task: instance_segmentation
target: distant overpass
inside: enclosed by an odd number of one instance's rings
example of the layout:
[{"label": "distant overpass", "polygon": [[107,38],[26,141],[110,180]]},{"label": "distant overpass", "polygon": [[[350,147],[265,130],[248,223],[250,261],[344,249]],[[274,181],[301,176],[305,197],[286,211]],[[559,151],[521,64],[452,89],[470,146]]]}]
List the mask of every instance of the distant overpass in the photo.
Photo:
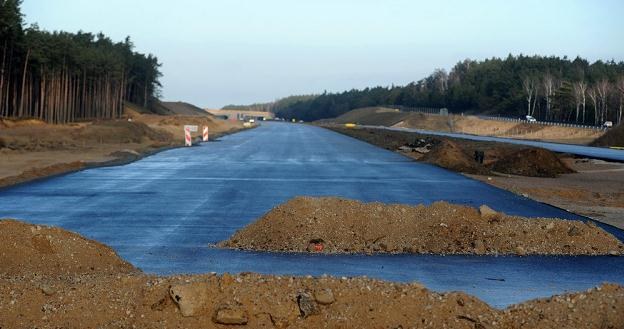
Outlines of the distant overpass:
[{"label": "distant overpass", "polygon": [[261,120],[265,119],[269,120],[274,118],[274,114],[270,112],[260,111],[253,111],[231,110],[225,110],[221,109],[217,110],[210,109],[206,109],[206,111],[216,116],[223,117],[227,119],[242,120],[246,120],[250,119]]}]

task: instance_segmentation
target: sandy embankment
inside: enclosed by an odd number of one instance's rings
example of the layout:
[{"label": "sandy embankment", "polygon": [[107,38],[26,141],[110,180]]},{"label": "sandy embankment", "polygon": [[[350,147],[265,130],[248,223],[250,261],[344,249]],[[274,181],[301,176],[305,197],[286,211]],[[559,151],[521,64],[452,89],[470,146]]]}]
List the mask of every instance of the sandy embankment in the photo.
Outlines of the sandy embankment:
[{"label": "sandy embankment", "polygon": [[366,125],[374,125],[391,127],[408,128],[447,132],[471,134],[475,135],[504,137],[518,139],[526,139],[575,144],[588,144],[604,134],[604,130],[583,128],[556,126],[522,122],[487,119],[471,115],[452,115],[445,116],[415,112],[403,112],[395,109],[380,107],[371,107],[352,110],[336,118],[320,120],[325,123],[354,123]]},{"label": "sandy embankment", "polygon": [[209,116],[191,116],[175,115],[167,116],[142,114],[129,110],[127,116],[132,120],[124,119],[76,123],[61,125],[52,125],[36,120],[0,120],[0,155],[2,162],[0,169],[0,187],[7,186],[35,179],[77,170],[87,167],[127,162],[166,148],[175,147],[183,145],[183,124],[191,124],[209,127],[211,138],[242,129],[242,124],[219,120]]},{"label": "sandy embankment", "polygon": [[624,245],[617,239],[591,222],[574,221],[557,219],[516,217],[498,213],[486,206],[479,209],[442,202],[437,202],[429,206],[388,205],[376,202],[368,203],[338,198],[324,198],[298,197],[273,209],[258,220],[235,233],[231,238],[218,244],[223,247],[268,251],[347,253],[379,253],[494,254],[586,255],[624,255]]},{"label": "sandy embankment", "polygon": [[10,328],[225,328],[231,325],[249,328],[406,328],[417,327],[442,328],[603,328],[618,328],[624,321],[624,287],[607,284],[586,291],[530,301],[501,310],[494,309],[478,299],[460,292],[435,293],[416,283],[400,284],[365,278],[297,277],[264,275],[244,273],[237,275],[202,275],[162,277],[146,275],[122,260],[108,247],[64,230],[3,220],[0,227],[0,327]]}]

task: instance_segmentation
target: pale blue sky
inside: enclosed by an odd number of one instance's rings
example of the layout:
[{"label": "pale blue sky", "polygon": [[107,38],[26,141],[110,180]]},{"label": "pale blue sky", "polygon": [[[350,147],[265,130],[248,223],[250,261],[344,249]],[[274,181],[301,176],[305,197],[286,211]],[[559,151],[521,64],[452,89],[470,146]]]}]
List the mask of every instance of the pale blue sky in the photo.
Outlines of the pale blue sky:
[{"label": "pale blue sky", "polygon": [[392,84],[402,85],[423,78],[437,68],[449,69],[457,62],[466,58],[479,59],[518,53],[575,57],[579,55],[592,61],[598,59],[624,60],[624,1],[620,0],[540,0],[497,1],[489,0],[457,1],[285,0],[244,1],[160,0],[118,0],[96,1],[74,0],[24,0],[23,9],[28,23],[37,22],[42,29],[53,30],[103,32],[118,41],[130,34],[138,51],[155,54],[163,64],[163,95],[165,100],[184,100],[203,107],[218,107],[231,103],[239,104],[269,101],[286,95],[317,93]]}]

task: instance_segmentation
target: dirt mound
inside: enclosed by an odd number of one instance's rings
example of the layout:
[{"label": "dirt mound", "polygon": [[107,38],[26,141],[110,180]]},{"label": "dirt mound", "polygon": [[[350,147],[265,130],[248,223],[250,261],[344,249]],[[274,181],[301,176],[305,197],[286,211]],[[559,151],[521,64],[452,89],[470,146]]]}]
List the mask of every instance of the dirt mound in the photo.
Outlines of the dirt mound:
[{"label": "dirt mound", "polygon": [[323,198],[297,197],[275,208],[258,220],[237,232],[229,239],[220,243],[222,247],[267,251],[319,252],[332,253],[371,253],[376,252],[399,253],[474,254],[564,254],[569,255],[624,254],[624,244],[592,223],[556,219],[516,217],[490,211],[485,207],[479,210],[470,207],[437,202],[429,206],[386,205],[381,203],[362,203],[357,201],[337,198]]},{"label": "dirt mound", "polygon": [[136,272],[135,267],[120,259],[112,249],[100,243],[86,239],[76,234],[57,228],[27,224],[12,220],[0,220],[0,272],[4,275],[28,275],[32,274],[45,275],[68,275],[114,273],[127,273]]},{"label": "dirt mound", "polygon": [[538,177],[556,177],[561,174],[574,173],[574,171],[567,166],[551,151],[539,148],[527,148],[509,154],[492,164],[492,170],[502,173],[525,176]]},{"label": "dirt mound", "polygon": [[120,259],[110,248],[63,230],[32,225],[11,221],[0,221],[0,324],[6,328],[225,328],[229,325],[246,328],[406,328],[419,323],[426,327],[469,328],[514,328],[522,326],[537,328],[617,328],[624,320],[624,287],[608,284],[582,292],[531,301],[501,310],[494,309],[478,299],[461,292],[435,293],[416,283],[395,283],[366,278],[300,277],[261,275],[253,273],[162,277],[144,275]]},{"label": "dirt mound", "polygon": [[475,161],[473,157],[466,152],[458,143],[447,139],[443,139],[433,146],[430,152],[425,155],[422,160],[439,166],[445,168],[455,171],[474,174],[487,174],[488,170],[484,167]]},{"label": "dirt mound", "polygon": [[624,124],[619,124],[619,125],[609,130],[603,135],[591,143],[592,146],[613,147],[624,147]]}]

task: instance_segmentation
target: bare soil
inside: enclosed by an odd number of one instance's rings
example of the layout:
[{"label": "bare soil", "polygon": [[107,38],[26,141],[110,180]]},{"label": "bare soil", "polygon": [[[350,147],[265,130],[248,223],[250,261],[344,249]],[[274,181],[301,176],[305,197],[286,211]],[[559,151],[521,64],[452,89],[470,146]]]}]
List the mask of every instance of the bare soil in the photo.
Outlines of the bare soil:
[{"label": "bare soil", "polygon": [[460,292],[436,293],[416,283],[402,284],[363,278],[303,277],[275,276],[246,273],[217,275],[213,274],[163,277],[145,275],[117,257],[110,248],[63,230],[0,220],[0,327],[5,328],[319,328],[556,328],[620,328],[624,321],[624,287],[608,283],[585,291],[529,301],[503,310],[494,309],[478,299]]},{"label": "bare soil", "polygon": [[199,116],[191,116],[177,115],[165,116],[149,114],[142,114],[127,107],[125,119],[75,123],[63,125],[51,125],[38,120],[14,120],[0,119],[0,156],[2,160],[0,167],[0,187],[7,186],[39,178],[81,169],[87,167],[132,160],[165,148],[180,146],[184,144],[183,124],[191,124],[209,127],[211,138],[242,129],[242,124],[215,119],[211,115]]},{"label": "bare soil", "polygon": [[577,173],[561,175],[557,178],[524,177],[512,175],[468,175],[471,177],[492,185],[532,198],[541,202],[547,203],[594,219],[624,229],[624,164],[599,160],[566,158],[562,160]]},{"label": "bare soil", "polygon": [[[399,152],[416,160],[431,163],[450,170],[464,173],[485,175],[498,173],[506,173],[526,176],[549,177],[556,177],[561,174],[573,172],[556,154],[548,150],[505,143],[475,141],[453,138],[445,138],[429,136],[411,132],[391,131],[382,129],[364,128],[348,128],[332,125],[323,126],[349,136],[356,138],[386,149]],[[475,151],[480,151],[484,153],[484,163],[477,162],[474,157]],[[422,149],[419,145],[428,145],[426,153],[416,151]]]},{"label": "bare soil", "polygon": [[32,225],[13,220],[0,220],[0,273],[5,276],[33,275],[44,276],[67,275],[133,273],[137,271],[133,266],[119,258],[112,249],[100,243],[84,238],[77,234],[58,228],[36,225]]},{"label": "bare soil", "polygon": [[223,247],[251,250],[290,252],[353,253],[424,253],[447,254],[510,254],[523,255],[530,254],[553,255],[624,255],[624,244],[591,222],[587,222],[542,218],[528,218],[504,215],[484,206],[479,209],[437,201],[429,206],[388,205],[376,202],[368,203],[339,198],[326,198],[297,197],[273,209],[255,222],[238,231],[229,239],[218,244]]}]

